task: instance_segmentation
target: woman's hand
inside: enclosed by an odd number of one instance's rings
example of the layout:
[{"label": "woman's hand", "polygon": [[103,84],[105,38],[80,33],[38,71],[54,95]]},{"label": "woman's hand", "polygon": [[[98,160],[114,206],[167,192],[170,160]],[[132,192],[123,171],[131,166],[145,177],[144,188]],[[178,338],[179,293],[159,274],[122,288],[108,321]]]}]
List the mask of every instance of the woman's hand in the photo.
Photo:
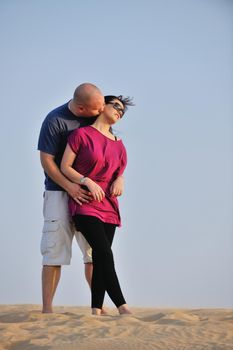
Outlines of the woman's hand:
[{"label": "woman's hand", "polygon": [[87,177],[84,182],[85,186],[87,186],[94,200],[98,200],[96,201],[101,202],[105,196],[105,193],[101,187],[96,183],[94,181]]},{"label": "woman's hand", "polygon": [[124,180],[123,176],[119,176],[112,184],[110,188],[110,192],[112,196],[118,196],[122,195],[124,188]]}]

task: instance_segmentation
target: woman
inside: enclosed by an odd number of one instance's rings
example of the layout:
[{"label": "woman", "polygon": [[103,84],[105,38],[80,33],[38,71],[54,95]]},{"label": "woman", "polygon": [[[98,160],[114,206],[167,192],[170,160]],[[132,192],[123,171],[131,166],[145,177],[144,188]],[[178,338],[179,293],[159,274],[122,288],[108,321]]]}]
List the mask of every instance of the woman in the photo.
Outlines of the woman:
[{"label": "woman", "polygon": [[105,106],[103,111],[92,125],[75,130],[69,137],[67,146],[62,160],[61,167],[62,172],[72,181],[87,187],[92,196],[92,200],[88,203],[80,204],[70,197],[69,208],[77,229],[82,233],[92,248],[93,268],[93,272],[91,289],[92,297],[92,314],[100,316],[103,303],[104,295],[106,291],[118,309],[120,314],[131,314],[122,293],[114,266],[113,254],[111,249],[116,227],[120,226],[121,222],[117,199],[116,196],[122,193],[122,188],[119,181],[125,169],[127,160],[126,151],[122,141],[112,134],[110,127],[122,118],[127,106],[133,105],[130,99],[117,96],[105,96]]}]

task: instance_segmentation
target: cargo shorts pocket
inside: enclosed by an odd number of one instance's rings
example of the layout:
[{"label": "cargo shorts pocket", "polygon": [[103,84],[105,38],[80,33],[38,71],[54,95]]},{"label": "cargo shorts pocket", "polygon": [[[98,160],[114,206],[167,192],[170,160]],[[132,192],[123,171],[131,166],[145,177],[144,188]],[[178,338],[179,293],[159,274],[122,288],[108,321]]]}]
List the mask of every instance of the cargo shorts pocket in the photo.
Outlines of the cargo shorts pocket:
[{"label": "cargo shorts pocket", "polygon": [[64,239],[61,234],[60,225],[58,220],[45,220],[42,232],[41,247],[41,254],[43,255],[48,254],[52,256],[56,256],[59,252],[61,248],[61,247],[64,243]]}]

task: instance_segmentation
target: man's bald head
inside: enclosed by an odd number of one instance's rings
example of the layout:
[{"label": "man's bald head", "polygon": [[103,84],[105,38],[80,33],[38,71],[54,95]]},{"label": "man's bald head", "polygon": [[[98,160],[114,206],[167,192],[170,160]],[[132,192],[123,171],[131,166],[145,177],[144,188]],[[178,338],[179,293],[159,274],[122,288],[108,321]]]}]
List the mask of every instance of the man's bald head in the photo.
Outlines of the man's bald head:
[{"label": "man's bald head", "polygon": [[83,83],[76,88],[74,92],[73,98],[71,102],[72,113],[73,112],[78,116],[95,116],[99,115],[102,111],[104,106],[104,97],[101,91],[98,87],[93,84],[89,83]]},{"label": "man's bald head", "polygon": [[89,83],[84,83],[80,85],[75,89],[73,99],[75,103],[83,104],[87,104],[92,100],[93,96],[103,96],[102,93],[98,87],[93,84]]}]

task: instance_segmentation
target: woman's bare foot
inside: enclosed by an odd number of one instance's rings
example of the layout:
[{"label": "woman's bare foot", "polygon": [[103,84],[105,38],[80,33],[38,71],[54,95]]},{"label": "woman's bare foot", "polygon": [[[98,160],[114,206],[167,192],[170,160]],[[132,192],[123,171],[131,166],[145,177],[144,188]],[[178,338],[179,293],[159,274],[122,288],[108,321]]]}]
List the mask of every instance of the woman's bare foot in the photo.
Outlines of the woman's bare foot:
[{"label": "woman's bare foot", "polygon": [[96,308],[92,308],[92,315],[104,316],[109,314],[108,313],[106,309],[107,308],[102,307],[102,309]]},{"label": "woman's bare foot", "polygon": [[102,309],[96,308],[92,308],[92,315],[102,316],[101,315]]},{"label": "woman's bare foot", "polygon": [[102,307],[101,311],[101,315],[104,316],[109,315],[107,309],[104,307]]},{"label": "woman's bare foot", "polygon": [[119,307],[118,308],[119,314],[122,315],[129,315],[133,313],[129,310],[129,308],[127,304],[124,304]]}]

